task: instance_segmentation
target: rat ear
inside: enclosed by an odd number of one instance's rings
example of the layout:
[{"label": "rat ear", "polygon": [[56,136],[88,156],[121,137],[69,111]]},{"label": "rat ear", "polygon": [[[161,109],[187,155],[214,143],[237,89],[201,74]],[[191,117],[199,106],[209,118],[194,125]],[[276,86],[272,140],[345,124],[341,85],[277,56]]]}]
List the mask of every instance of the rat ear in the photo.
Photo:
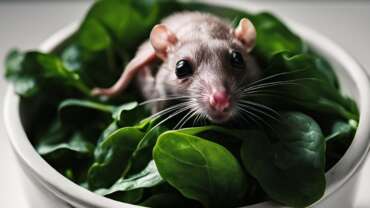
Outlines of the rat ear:
[{"label": "rat ear", "polygon": [[162,59],[166,59],[168,51],[168,49],[172,46],[176,44],[177,40],[177,38],[175,34],[169,30],[166,26],[162,24],[157,24],[152,30],[150,36],[150,40],[152,45],[155,50],[157,56]]},{"label": "rat ear", "polygon": [[253,48],[254,48],[256,40],[256,32],[255,28],[253,24],[250,20],[246,18],[242,18],[234,31],[234,36],[243,43],[249,53]]}]

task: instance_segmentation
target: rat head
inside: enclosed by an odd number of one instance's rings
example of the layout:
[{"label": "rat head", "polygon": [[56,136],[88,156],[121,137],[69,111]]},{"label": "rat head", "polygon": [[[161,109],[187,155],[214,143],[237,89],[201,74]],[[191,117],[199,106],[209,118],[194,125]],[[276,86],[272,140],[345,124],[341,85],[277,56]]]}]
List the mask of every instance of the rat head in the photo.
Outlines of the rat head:
[{"label": "rat head", "polygon": [[195,112],[206,116],[210,120],[217,123],[225,122],[237,115],[238,104],[242,90],[247,84],[256,79],[256,68],[252,66],[252,59],[248,53],[253,49],[256,37],[256,32],[252,23],[248,19],[243,18],[235,29],[227,25],[220,25],[220,29],[212,34],[205,35],[193,33],[186,37],[179,38],[164,25],[160,24],[153,28],[150,39],[157,56],[161,58],[164,62],[164,66],[170,73],[166,78],[166,90],[175,95],[189,97],[189,107]]}]

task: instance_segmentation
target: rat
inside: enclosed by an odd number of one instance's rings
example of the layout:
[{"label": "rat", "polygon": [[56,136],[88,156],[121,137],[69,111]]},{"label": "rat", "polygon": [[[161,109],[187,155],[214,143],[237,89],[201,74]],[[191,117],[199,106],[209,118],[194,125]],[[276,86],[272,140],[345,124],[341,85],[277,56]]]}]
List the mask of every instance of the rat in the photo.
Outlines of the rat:
[{"label": "rat", "polygon": [[236,117],[240,111],[239,104],[245,88],[260,77],[260,71],[254,58],[250,53],[255,46],[256,38],[256,30],[250,19],[242,18],[235,29],[231,22],[207,13],[186,11],[173,14],[165,18],[158,24],[153,27],[149,39],[140,46],[135,56],[127,65],[118,81],[110,88],[94,88],[91,94],[111,97],[118,95],[127,87],[132,80],[136,77],[137,85],[146,100],[159,101],[153,105],[153,112],[164,110],[171,100],[182,99],[187,100],[172,108],[182,112],[189,109],[189,114],[202,116],[215,123],[224,123]]}]

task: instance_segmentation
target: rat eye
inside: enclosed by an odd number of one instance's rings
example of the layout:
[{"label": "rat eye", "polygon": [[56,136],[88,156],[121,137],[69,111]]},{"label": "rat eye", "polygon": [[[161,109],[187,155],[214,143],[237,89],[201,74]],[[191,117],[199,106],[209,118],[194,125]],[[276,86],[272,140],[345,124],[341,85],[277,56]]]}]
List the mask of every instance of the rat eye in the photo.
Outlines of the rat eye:
[{"label": "rat eye", "polygon": [[182,59],[176,63],[176,72],[175,70],[176,75],[179,79],[184,78],[193,74],[193,71],[192,66],[188,60]]},{"label": "rat eye", "polygon": [[231,59],[230,61],[232,66],[236,68],[243,68],[245,67],[245,63],[243,57],[240,53],[236,51],[232,51],[230,55],[230,59]]}]

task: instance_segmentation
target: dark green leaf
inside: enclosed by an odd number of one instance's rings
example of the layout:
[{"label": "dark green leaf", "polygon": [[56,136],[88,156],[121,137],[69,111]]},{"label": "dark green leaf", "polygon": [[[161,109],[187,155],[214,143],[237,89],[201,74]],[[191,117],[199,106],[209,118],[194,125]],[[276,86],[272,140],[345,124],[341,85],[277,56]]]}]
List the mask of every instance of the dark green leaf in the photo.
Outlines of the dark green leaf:
[{"label": "dark green leaf", "polygon": [[142,140],[140,141],[132,155],[130,159],[129,164],[127,171],[128,175],[136,173],[140,170],[144,168],[146,164],[153,159],[152,155],[152,151],[155,144],[159,136],[159,135],[168,130],[168,129],[164,127],[158,126],[148,130]]},{"label": "dark green leaf", "polygon": [[87,100],[73,99],[66,99],[59,105],[58,109],[59,117],[61,121],[64,125],[73,125],[75,126],[84,125],[88,122],[94,120],[99,119],[103,122],[114,112],[115,106],[105,104],[91,101]]},{"label": "dark green leaf", "polygon": [[54,152],[59,150],[63,150],[63,149],[72,151],[77,152],[83,154],[87,154],[92,155],[94,147],[94,145],[84,139],[82,135],[78,132],[74,134],[73,134],[70,140],[68,141],[63,142],[54,144],[41,143],[37,148],[38,153],[42,155],[46,155]]},{"label": "dark green leaf", "polygon": [[135,189],[152,187],[164,182],[160,175],[154,162],[155,161],[150,161],[146,167],[139,173],[135,175],[133,175],[127,178],[121,178],[114,183],[110,188],[106,189],[101,189],[95,190],[95,193],[102,195],[108,195],[117,192],[134,190]]},{"label": "dark green leaf", "polygon": [[31,51],[32,52],[23,53],[13,50],[15,51],[10,52],[6,60],[6,78],[14,84],[16,92],[20,95],[26,97],[33,96],[40,91],[53,90],[52,86],[61,85],[58,87],[71,87],[87,95],[90,95],[90,90],[80,79],[79,75],[65,68],[60,59],[54,55]]},{"label": "dark green leaf", "polygon": [[74,132],[68,128],[64,128],[58,121],[51,125],[51,129],[43,136],[39,139],[39,143],[36,146],[38,153],[44,156],[50,156],[50,154],[54,154],[58,151],[70,151],[82,155],[92,156],[95,147],[86,136],[82,132],[78,131]]},{"label": "dark green leaf", "polygon": [[153,156],[159,171],[164,180],[179,190],[182,194],[188,198],[200,201],[205,207],[229,207],[237,204],[245,192],[247,184],[244,174],[238,162],[230,152],[222,146],[195,136],[185,134],[174,131],[168,131],[160,136],[153,151]]},{"label": "dark green leaf", "polygon": [[258,181],[268,196],[275,200],[294,207],[303,207],[311,204],[320,199],[325,190],[325,140],[320,128],[316,122],[311,118],[301,113],[290,112],[282,114],[282,119],[281,124],[277,124],[273,126],[274,130],[280,130],[268,136],[262,132],[256,132],[248,137],[242,145],[241,155],[245,167]]},{"label": "dark green leaf", "polygon": [[131,126],[136,124],[140,121],[150,115],[149,114],[148,111],[143,107],[145,106],[141,106],[135,101],[136,102],[132,102],[126,103],[120,106],[115,109],[112,115],[113,119],[116,120],[118,125],[123,127],[126,126]]},{"label": "dark green leaf", "polygon": [[296,105],[306,110],[323,113],[342,116],[344,118],[358,120],[358,112],[354,108],[352,104],[346,97],[341,95],[334,84],[332,79],[323,72],[323,71],[331,69],[324,69],[320,61],[315,57],[310,55],[304,54],[295,55],[295,54],[283,52],[275,55],[266,70],[268,76],[280,73],[285,73],[285,75],[280,77],[276,82],[281,81],[285,81],[286,85],[278,85],[271,90],[275,95],[284,96],[285,99],[275,100],[275,102],[280,102]]},{"label": "dark green leaf", "polygon": [[144,133],[134,127],[126,127],[117,130],[111,134],[109,136],[99,143],[95,151],[95,162],[89,170],[88,177],[88,181],[90,189],[94,190],[98,188],[105,188],[109,187],[123,175],[130,157],[138,144],[144,135]]}]

